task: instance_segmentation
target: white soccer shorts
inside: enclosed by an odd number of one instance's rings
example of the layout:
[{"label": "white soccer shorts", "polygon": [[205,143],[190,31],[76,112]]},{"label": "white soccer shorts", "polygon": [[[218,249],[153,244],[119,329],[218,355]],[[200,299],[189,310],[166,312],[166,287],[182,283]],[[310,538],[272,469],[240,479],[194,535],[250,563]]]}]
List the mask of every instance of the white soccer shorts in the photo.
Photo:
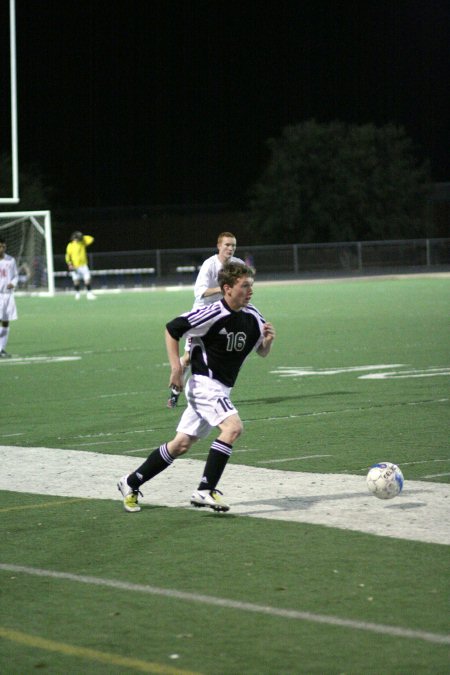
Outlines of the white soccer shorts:
[{"label": "white soccer shorts", "polygon": [[91,276],[89,268],[86,264],[71,271],[71,275],[73,282],[81,281],[82,279],[86,283],[90,283]]},{"label": "white soccer shorts", "polygon": [[200,438],[207,437],[212,428],[216,427],[228,417],[239,413],[229,398],[231,389],[216,380],[200,375],[192,375],[187,382],[185,392],[188,405],[179,422],[176,432],[181,432],[193,437]]},{"label": "white soccer shorts", "polygon": [[14,320],[18,318],[15,300],[13,293],[8,291],[4,292],[0,292],[0,321],[8,322]]}]

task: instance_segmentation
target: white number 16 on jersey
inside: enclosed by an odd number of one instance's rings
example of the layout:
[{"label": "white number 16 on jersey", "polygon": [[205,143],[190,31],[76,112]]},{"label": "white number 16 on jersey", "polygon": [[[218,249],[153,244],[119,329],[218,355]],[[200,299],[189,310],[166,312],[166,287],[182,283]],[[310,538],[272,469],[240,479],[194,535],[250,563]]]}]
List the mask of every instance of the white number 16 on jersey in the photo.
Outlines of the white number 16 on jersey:
[{"label": "white number 16 on jersey", "polygon": [[227,348],[226,346],[227,351],[241,351],[244,349],[246,341],[246,334],[243,332],[239,332],[235,333],[231,332],[227,334]]}]

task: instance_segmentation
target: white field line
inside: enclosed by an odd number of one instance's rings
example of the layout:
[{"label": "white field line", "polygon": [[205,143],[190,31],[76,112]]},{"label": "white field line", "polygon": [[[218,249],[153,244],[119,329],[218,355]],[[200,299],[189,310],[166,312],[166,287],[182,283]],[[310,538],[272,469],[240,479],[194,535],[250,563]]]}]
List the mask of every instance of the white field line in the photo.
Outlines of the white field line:
[{"label": "white field line", "polygon": [[331,457],[331,454],[316,454],[312,455],[296,457],[276,459],[268,460],[262,460],[258,461],[258,464],[273,464],[289,462],[294,461],[298,461],[308,459],[316,458]]},{"label": "white field line", "polygon": [[76,361],[82,358],[79,356],[32,356],[28,357],[13,357],[6,359],[2,359],[2,365],[31,365],[53,363],[59,363],[69,361]]},{"label": "white field line", "polygon": [[408,462],[403,462],[402,460],[402,467],[406,466],[431,463],[447,462],[447,464],[450,460],[450,457],[446,457],[444,458],[435,458],[431,460],[419,460]]},{"label": "white field line", "polygon": [[349,366],[351,367],[314,369],[310,366],[304,367],[291,367],[279,366],[276,370],[270,371],[271,374],[275,374],[281,377],[293,377],[316,376],[321,376],[361,372],[369,370],[383,370],[395,367],[401,367],[405,364],[381,364],[377,365]]},{"label": "white field line", "polygon": [[0,570],[17,574],[24,574],[64,580],[80,583],[117,589],[123,591],[141,593],[166,597],[189,602],[221,607],[236,610],[250,612],[288,619],[298,620],[352,629],[360,630],[397,637],[406,638],[440,644],[450,644],[450,636],[417,630],[408,629],[396,626],[346,619],[336,616],[319,614],[291,609],[287,609],[227,599],[219,597],[181,591],[175,589],[163,588],[90,576],[72,574],[50,570],[7,564],[0,564]]},{"label": "white field line", "polygon": [[[450,484],[406,480],[403,492],[400,496],[388,501],[379,500],[368,493],[364,476],[341,474],[328,474],[295,472],[235,465],[230,461],[220,484],[232,506],[232,513],[237,515],[314,524],[402,539],[450,545]],[[58,496],[117,500],[117,508],[122,509],[116,485],[118,478],[135,469],[143,461],[135,457],[58,449],[0,446],[0,490]],[[203,471],[204,461],[182,458],[143,487],[142,513],[128,516],[145,518],[145,507],[151,505],[184,508],[188,507],[191,491],[197,487]],[[25,466],[31,466],[33,471],[23,472]]]}]

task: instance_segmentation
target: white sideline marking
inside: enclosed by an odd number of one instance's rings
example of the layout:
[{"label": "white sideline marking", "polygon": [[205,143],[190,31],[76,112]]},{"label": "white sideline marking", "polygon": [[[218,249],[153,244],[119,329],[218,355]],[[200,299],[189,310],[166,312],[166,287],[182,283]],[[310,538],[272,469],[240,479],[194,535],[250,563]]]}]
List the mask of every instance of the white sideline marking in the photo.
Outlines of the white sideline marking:
[{"label": "white sideline marking", "polygon": [[405,371],[393,371],[382,373],[373,373],[362,376],[358,379],[405,379],[429,377],[442,376],[450,375],[450,368],[446,367],[441,368],[431,367],[428,369],[420,369]]},{"label": "white sideline marking", "polygon": [[409,638],[440,644],[450,644],[450,636],[417,630],[408,629],[396,626],[346,619],[336,616],[319,614],[291,609],[287,609],[227,599],[218,597],[163,588],[90,576],[72,574],[50,570],[0,563],[0,570],[23,574],[59,579],[92,585],[101,586],[122,590],[166,597],[191,602],[222,607],[284,618],[304,621],[372,632],[396,637]]},{"label": "white sideline marking", "polygon": [[33,357],[13,357],[6,359],[2,359],[2,364],[11,365],[30,365],[50,363],[55,363],[79,360],[81,360],[80,356],[37,356]]},{"label": "white sideline marking", "polygon": [[447,458],[435,458],[428,460],[420,460],[408,462],[402,462],[402,467],[412,465],[431,463],[448,462],[450,461],[450,457],[445,457]]},{"label": "white sideline marking", "polygon": [[86,443],[81,443],[77,444],[79,448],[80,447],[85,447],[85,446],[89,447],[103,445],[107,445],[111,446],[114,442],[114,444],[126,443],[130,442],[126,439],[120,439],[122,440],[117,440],[111,441],[111,440]]},{"label": "white sideline marking", "polygon": [[[387,364],[383,365],[370,365],[314,369],[310,366],[302,367],[289,367],[279,366],[277,369],[270,372],[281,377],[295,377],[318,376],[342,374],[378,370],[386,370],[392,368],[406,367],[405,364]],[[422,369],[415,369],[403,371],[391,371],[379,373],[371,373],[364,375],[359,375],[357,379],[371,379],[375,380],[386,379],[398,379],[417,378],[437,376],[450,375],[450,367],[429,367]]]},{"label": "white sideline marking", "polygon": [[280,366],[270,373],[279,375],[281,377],[298,377],[324,375],[332,375],[365,371],[370,370],[376,370],[397,367],[401,367],[405,364],[386,364],[382,365],[373,365],[355,366],[331,368],[314,369],[310,366],[304,367],[288,367]]},{"label": "white sideline marking", "polygon": [[122,392],[111,394],[104,394],[99,396],[98,398],[108,398],[119,397],[126,396],[124,397],[135,395],[140,395],[148,393],[146,392],[143,391],[139,392]]},{"label": "white sideline marking", "polygon": [[316,458],[331,457],[331,454],[319,454],[315,455],[311,455],[298,457],[285,458],[279,459],[265,460],[261,460],[257,462],[260,464],[271,464],[288,462]]},{"label": "white sideline marking", "polygon": [[[230,462],[220,484],[232,506],[232,513],[237,515],[314,524],[402,539],[450,545],[450,484],[406,480],[403,494],[392,500],[379,500],[369,495],[364,475],[305,473],[236,465]],[[135,469],[142,461],[135,457],[50,448],[32,448],[0,446],[0,490],[67,497],[121,500],[116,484],[121,476]],[[143,487],[142,513],[126,517],[145,518],[145,505],[187,508],[191,492],[198,485],[205,461],[182,458]],[[32,472],[23,472],[23,466],[33,466]]]}]

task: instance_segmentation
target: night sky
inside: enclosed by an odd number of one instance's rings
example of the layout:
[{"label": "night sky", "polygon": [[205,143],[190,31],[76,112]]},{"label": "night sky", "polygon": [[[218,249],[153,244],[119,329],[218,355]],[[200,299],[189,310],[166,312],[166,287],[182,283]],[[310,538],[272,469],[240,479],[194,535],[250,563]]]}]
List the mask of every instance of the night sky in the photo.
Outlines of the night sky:
[{"label": "night sky", "polygon": [[419,158],[429,158],[433,181],[450,181],[450,103],[449,94],[450,38],[450,2],[446,0],[313,1],[155,0],[16,0],[19,137],[20,164],[36,163],[55,190],[59,206],[106,206],[212,203],[246,204],[248,188],[261,174],[268,159],[265,141],[280,134],[284,126],[308,120],[402,125],[415,144]]}]

